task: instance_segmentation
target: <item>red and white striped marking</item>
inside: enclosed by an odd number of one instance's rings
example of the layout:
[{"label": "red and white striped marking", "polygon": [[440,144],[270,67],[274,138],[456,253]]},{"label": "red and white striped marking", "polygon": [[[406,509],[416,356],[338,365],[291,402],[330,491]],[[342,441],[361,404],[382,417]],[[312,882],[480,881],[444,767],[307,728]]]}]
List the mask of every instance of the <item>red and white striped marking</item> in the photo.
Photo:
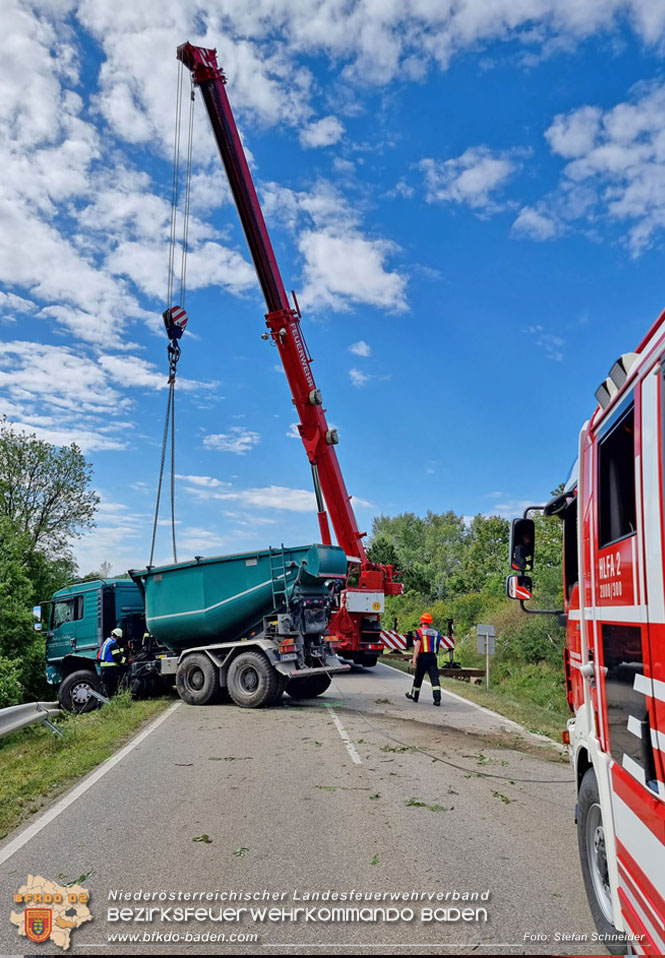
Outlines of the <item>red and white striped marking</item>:
[{"label": "red and white striped marking", "polygon": [[188,319],[188,315],[184,308],[180,306],[175,306],[171,308],[170,313],[171,319],[174,325],[178,326],[184,330],[187,325]]},{"label": "red and white striped marking", "polygon": [[[406,651],[407,645],[406,636],[394,630],[382,630],[381,635],[381,639],[385,648],[400,651]],[[455,646],[455,641],[454,636],[441,636],[441,647],[454,652]]]},{"label": "red and white striped marking", "polygon": [[391,630],[381,630],[381,639],[385,648],[393,650],[402,651],[406,651],[406,637],[397,631]]}]

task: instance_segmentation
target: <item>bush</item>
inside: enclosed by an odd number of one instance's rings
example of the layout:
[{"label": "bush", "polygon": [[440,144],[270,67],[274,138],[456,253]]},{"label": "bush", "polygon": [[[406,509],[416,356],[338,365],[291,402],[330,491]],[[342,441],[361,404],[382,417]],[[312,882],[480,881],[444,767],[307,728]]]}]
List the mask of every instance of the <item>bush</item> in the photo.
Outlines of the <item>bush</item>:
[{"label": "bush", "polygon": [[20,669],[21,663],[19,659],[9,659],[4,657],[0,657],[0,709],[21,703],[23,699],[23,691],[20,679]]}]

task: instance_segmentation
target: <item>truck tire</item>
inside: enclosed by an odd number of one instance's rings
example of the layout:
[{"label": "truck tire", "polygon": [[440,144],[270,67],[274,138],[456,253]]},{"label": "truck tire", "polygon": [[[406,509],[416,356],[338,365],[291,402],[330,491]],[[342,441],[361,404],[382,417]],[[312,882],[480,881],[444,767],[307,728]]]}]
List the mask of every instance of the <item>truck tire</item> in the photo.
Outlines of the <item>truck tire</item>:
[{"label": "truck tire", "polygon": [[274,696],[268,705],[274,705],[281,700],[283,694],[286,689],[288,682],[288,677],[282,673],[276,671],[277,679],[277,684]]},{"label": "truck tire", "polygon": [[72,673],[66,677],[60,685],[58,691],[58,700],[60,705],[64,710],[76,713],[88,712],[97,708],[102,704],[90,693],[91,689],[101,694],[105,694],[100,680],[96,672],[84,669]]},{"label": "truck tire", "polygon": [[625,954],[626,946],[612,937],[620,934],[613,923],[613,909],[610,891],[603,824],[597,780],[593,769],[589,767],[583,777],[578,795],[577,833],[582,873],[586,892],[591,912],[598,930],[604,937],[604,945],[611,954]]},{"label": "truck tire", "polygon": [[234,659],[229,667],[227,677],[227,687],[231,698],[235,704],[243,708],[258,708],[269,706],[275,699],[278,688],[278,674],[264,655],[258,651],[248,651],[239,655]]},{"label": "truck tire", "polygon": [[306,677],[294,679],[290,679],[286,687],[287,694],[295,700],[313,698],[325,692],[331,684],[331,677],[323,673],[319,673],[314,675]]},{"label": "truck tire", "polygon": [[181,699],[189,705],[205,705],[216,701],[220,689],[218,669],[206,655],[201,653],[195,653],[186,657],[178,666],[176,673],[176,688]]},{"label": "truck tire", "polygon": [[362,658],[361,664],[366,668],[372,668],[376,666],[379,658],[378,654],[364,654]]}]

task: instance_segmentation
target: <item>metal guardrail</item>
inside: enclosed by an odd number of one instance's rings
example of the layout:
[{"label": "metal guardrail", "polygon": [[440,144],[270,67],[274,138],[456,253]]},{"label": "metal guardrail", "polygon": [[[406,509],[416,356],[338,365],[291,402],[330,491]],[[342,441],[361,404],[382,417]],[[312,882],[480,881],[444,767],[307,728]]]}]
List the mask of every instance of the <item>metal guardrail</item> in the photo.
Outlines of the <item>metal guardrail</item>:
[{"label": "metal guardrail", "polygon": [[59,735],[63,734],[49,719],[59,714],[61,710],[58,702],[33,702],[0,709],[0,739],[14,732],[40,722],[48,726]]}]

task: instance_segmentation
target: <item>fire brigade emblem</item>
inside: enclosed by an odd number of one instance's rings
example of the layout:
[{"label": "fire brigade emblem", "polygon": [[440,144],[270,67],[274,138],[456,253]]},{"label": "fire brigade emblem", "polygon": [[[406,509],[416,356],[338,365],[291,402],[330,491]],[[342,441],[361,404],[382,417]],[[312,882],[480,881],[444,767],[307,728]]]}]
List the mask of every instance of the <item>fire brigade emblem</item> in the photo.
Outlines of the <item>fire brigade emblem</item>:
[{"label": "fire brigade emblem", "polygon": [[15,907],[10,913],[10,922],[16,926],[19,936],[23,936],[35,943],[48,942],[66,951],[70,949],[72,933],[84,923],[91,920],[92,916],[88,907],[90,892],[79,884],[61,885],[42,876],[31,874],[13,897]]},{"label": "fire brigade emblem", "polygon": [[34,942],[42,942],[48,939],[51,933],[52,927],[52,910],[43,908],[28,908],[25,912],[25,932],[27,937]]}]

